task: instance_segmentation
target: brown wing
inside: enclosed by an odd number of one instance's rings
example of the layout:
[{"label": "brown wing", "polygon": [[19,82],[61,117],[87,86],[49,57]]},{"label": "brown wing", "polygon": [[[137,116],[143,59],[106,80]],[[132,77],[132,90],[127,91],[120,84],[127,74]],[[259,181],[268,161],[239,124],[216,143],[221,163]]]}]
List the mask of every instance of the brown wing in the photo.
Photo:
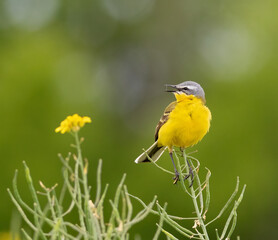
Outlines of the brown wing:
[{"label": "brown wing", "polygon": [[169,116],[171,112],[175,107],[177,103],[178,102],[173,102],[169,104],[166,108],[161,118],[160,119],[160,120],[156,127],[155,132],[155,142],[158,138],[158,134],[161,127],[166,123],[169,118]]}]

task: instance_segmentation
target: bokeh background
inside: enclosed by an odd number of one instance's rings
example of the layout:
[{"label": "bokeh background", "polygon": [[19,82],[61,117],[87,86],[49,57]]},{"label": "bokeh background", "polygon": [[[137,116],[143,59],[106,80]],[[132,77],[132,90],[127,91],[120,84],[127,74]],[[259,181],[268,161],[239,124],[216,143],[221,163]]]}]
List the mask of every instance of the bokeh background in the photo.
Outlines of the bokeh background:
[{"label": "bokeh background", "polygon": [[[138,1],[116,0],[87,0],[77,1],[55,0],[1,0],[0,5],[0,103],[1,119],[0,150],[1,154],[0,169],[0,231],[8,231],[15,208],[7,195],[6,188],[10,187],[15,169],[19,169],[20,189],[24,198],[32,203],[24,181],[22,161],[26,159],[36,184],[40,180],[49,186],[61,180],[61,165],[56,153],[64,154],[72,150],[69,145],[73,140],[70,135],[55,134],[54,130],[66,116],[75,113],[91,116],[93,122],[80,132],[86,139],[83,145],[84,154],[90,161],[90,182],[94,187],[96,162],[100,158],[104,160],[103,181],[110,183],[110,193],[114,191],[123,173],[128,173],[126,182],[130,192],[148,202],[156,193],[161,204],[167,200],[169,213],[188,216],[194,211],[191,201],[184,196],[179,186],[173,186],[171,178],[150,164],[135,165],[133,161],[141,151],[153,142],[154,129],[164,109],[174,98],[171,94],[164,92],[164,83],[174,84],[189,80],[198,81],[206,91],[207,104],[211,110],[213,117],[210,133],[197,145],[188,151],[199,150],[194,154],[202,163],[201,173],[206,166],[212,171],[211,186],[211,207],[207,217],[214,218],[233,190],[236,182],[236,176],[240,176],[241,184],[247,183],[246,193],[238,211],[238,223],[234,237],[239,234],[242,239],[277,239],[278,186],[278,150],[277,146],[278,128],[277,90],[278,2],[274,0],[232,0],[190,1],[142,0]],[[132,238],[138,234],[144,239],[151,239],[156,229],[157,218],[151,216],[132,229]],[[173,168],[167,155],[160,161],[164,167]],[[223,225],[223,220],[219,220],[210,230]]]}]

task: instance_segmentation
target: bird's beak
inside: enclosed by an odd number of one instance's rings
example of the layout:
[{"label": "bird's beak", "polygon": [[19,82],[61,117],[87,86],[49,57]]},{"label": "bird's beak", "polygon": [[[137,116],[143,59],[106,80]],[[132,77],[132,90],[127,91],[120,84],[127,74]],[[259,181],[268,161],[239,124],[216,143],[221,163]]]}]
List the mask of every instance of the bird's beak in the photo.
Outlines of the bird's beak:
[{"label": "bird's beak", "polygon": [[178,91],[178,89],[177,85],[166,84],[165,87],[166,87],[165,91],[168,92],[174,92]]}]

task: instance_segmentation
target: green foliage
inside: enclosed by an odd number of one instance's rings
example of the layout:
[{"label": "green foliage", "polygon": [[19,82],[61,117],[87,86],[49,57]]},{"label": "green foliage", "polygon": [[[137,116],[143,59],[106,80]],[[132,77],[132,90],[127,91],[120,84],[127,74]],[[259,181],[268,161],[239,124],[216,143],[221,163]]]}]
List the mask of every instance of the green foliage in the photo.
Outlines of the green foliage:
[{"label": "green foliage", "polygon": [[[245,184],[237,200],[234,200],[239,190],[239,177],[237,177],[237,183],[234,191],[224,206],[216,217],[206,223],[206,216],[209,209],[210,201],[210,197],[209,180],[211,176],[211,173],[208,168],[206,178],[202,183],[198,174],[200,166],[199,160],[189,155],[186,155],[185,151],[182,151],[182,157],[183,163],[176,152],[174,152],[177,164],[178,171],[180,174],[180,178],[183,179],[189,174],[189,169],[188,162],[192,166],[195,179],[195,184],[188,188],[183,181],[179,181],[185,194],[191,198],[195,209],[195,216],[192,218],[185,218],[169,215],[166,211],[166,204],[163,208],[157,201],[158,213],[160,216],[160,221],[158,227],[158,231],[162,231],[166,235],[167,239],[178,239],[174,235],[162,228],[163,222],[165,222],[182,235],[190,239],[197,239],[208,240],[213,237],[208,234],[207,228],[210,224],[219,219],[232,203],[234,201],[234,204],[230,213],[225,223],[225,225],[220,236],[216,228],[216,236],[217,240],[229,240],[234,232],[237,220],[237,209],[243,198],[246,186]],[[194,220],[193,231],[181,225],[177,221],[180,220]],[[162,170],[167,173],[174,175],[175,174],[159,166],[149,158],[150,161]],[[191,185],[191,179],[187,177],[189,186]]]},{"label": "green foliage", "polygon": [[[95,201],[91,200],[92,191],[87,181],[88,165],[88,161],[82,158],[80,143],[77,132],[73,133],[75,140],[75,147],[77,151],[77,155],[68,154],[65,159],[61,154],[59,157],[63,164],[63,186],[58,198],[56,192],[56,188],[57,184],[50,188],[46,187],[41,181],[40,185],[43,191],[36,191],[31,176],[30,171],[26,163],[23,161],[26,179],[34,203],[33,207],[24,202],[19,193],[17,186],[17,170],[13,182],[13,194],[8,188],[8,192],[12,200],[22,217],[29,227],[30,231],[22,229],[23,234],[26,239],[52,239],[82,239],[86,240],[93,239],[97,240],[120,239],[128,239],[129,235],[128,230],[135,224],[143,220],[150,212],[156,201],[156,196],[144,209],[133,216],[133,208],[127,188],[124,184],[126,175],[123,175],[115,193],[114,200],[108,200],[112,208],[109,221],[105,223],[104,208],[104,202],[108,187],[108,183],[105,187],[103,191],[101,182],[102,160],[99,160],[97,172],[97,186],[95,190]],[[79,220],[77,224],[67,220],[68,216],[73,213],[77,211]],[[37,195],[45,196],[47,203],[43,207]],[[69,206],[66,206],[65,199],[67,193],[71,199]],[[32,215],[33,221],[27,215]]]},{"label": "green foliage", "polygon": [[[87,177],[88,171],[88,161],[82,157],[81,146],[82,139],[79,141],[78,132],[71,132],[75,139],[75,145],[73,145],[77,152],[76,155],[69,153],[65,159],[61,154],[59,157],[63,165],[63,177],[64,181],[59,197],[56,193],[57,184],[49,188],[40,181],[40,185],[43,191],[36,191],[29,169],[24,161],[25,176],[33,201],[33,206],[28,205],[20,196],[17,186],[17,170],[13,181],[13,194],[9,188],[8,193],[23,219],[29,227],[29,230],[22,229],[22,233],[26,240],[31,240],[42,239],[46,240],[65,239],[103,240],[118,239],[130,239],[129,229],[142,220],[151,213],[160,217],[153,240],[158,240],[162,233],[169,239],[179,239],[174,234],[166,230],[163,226],[165,223],[172,227],[175,232],[180,234],[187,239],[197,239],[208,240],[211,238],[208,233],[207,228],[209,225],[222,216],[223,214],[234,201],[234,204],[220,236],[216,228],[216,232],[217,240],[224,240],[230,239],[236,225],[237,219],[237,209],[242,199],[246,186],[244,186],[237,200],[234,200],[239,188],[239,178],[237,178],[237,185],[232,195],[217,216],[208,222],[206,222],[206,215],[209,209],[210,201],[210,196],[209,181],[211,173],[207,168],[207,174],[205,179],[202,183],[198,174],[200,165],[197,159],[189,155],[187,156],[183,150],[181,159],[174,151],[180,178],[184,179],[189,171],[188,163],[193,167],[193,171],[195,178],[195,183],[192,187],[187,187],[184,181],[179,182],[186,197],[191,197],[195,211],[195,216],[186,218],[177,216],[170,215],[167,211],[167,202],[162,207],[155,196],[149,204],[146,204],[139,198],[128,193],[127,187],[124,183],[126,175],[124,174],[116,190],[113,200],[108,200],[111,206],[111,210],[109,218],[104,214],[104,204],[108,187],[108,183],[102,191],[101,175],[102,169],[102,160],[99,160],[97,171],[97,185],[94,192],[95,196],[94,202],[92,199],[92,190],[88,183]],[[143,206],[142,210],[134,215],[133,212],[133,207],[131,199],[135,199]],[[78,223],[69,221],[67,217],[77,211],[78,219]],[[179,221],[193,221],[193,230],[183,226]],[[149,158],[153,163],[163,171],[169,174],[173,173],[159,166]],[[38,195],[42,195],[46,200],[45,206],[39,199]],[[68,205],[65,200],[67,195],[71,199]],[[190,186],[191,179],[187,179]],[[156,206],[157,210],[152,209]]]}]

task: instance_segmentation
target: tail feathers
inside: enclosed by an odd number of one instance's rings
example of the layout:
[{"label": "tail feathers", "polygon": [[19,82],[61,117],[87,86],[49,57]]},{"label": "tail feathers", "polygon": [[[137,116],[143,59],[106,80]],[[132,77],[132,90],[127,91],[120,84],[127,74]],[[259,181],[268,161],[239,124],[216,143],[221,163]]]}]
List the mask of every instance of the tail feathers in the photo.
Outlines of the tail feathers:
[{"label": "tail feathers", "polygon": [[165,151],[166,147],[158,147],[157,144],[157,140],[155,143],[146,150],[146,152],[142,153],[135,161],[135,163],[148,162],[150,162],[151,161],[147,158],[146,153],[154,162],[156,161],[160,158],[164,151]]}]

